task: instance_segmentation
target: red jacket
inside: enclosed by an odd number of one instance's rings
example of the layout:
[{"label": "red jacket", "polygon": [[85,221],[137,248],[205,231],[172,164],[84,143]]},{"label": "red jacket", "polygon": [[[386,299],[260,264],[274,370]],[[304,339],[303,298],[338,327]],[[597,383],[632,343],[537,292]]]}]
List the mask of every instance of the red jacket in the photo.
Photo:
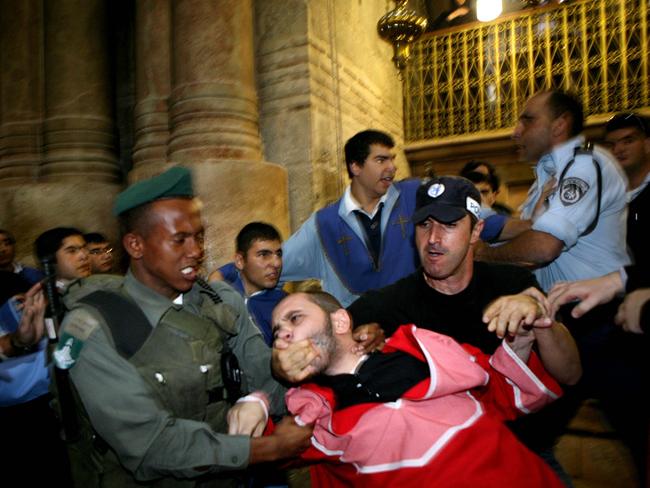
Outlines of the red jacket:
[{"label": "red jacket", "polygon": [[311,446],[303,455],[303,459],[318,463],[311,467],[313,487],[348,486],[383,486],[490,487],[563,487],[562,483],[544,462],[520,443],[502,422],[540,408],[561,395],[561,389],[545,371],[534,353],[525,365],[504,342],[491,357],[468,345],[461,346],[449,337],[409,325],[400,327],[386,345],[383,352],[403,351],[428,362],[431,376],[409,390],[397,402],[360,404],[333,412],[334,396],[330,389],[311,384],[292,389],[287,394],[288,407],[298,422],[315,423]]}]

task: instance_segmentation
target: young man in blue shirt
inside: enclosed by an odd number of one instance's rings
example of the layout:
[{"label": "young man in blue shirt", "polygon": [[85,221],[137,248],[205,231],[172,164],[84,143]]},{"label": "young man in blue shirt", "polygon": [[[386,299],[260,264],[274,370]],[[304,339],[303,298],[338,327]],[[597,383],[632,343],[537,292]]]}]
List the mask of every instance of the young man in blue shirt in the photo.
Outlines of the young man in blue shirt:
[{"label": "young man in blue shirt", "polygon": [[223,280],[230,284],[243,296],[248,310],[254,322],[260,330],[267,345],[271,346],[273,341],[272,332],[271,316],[274,306],[287,295],[278,285],[283,263],[282,246],[282,240],[278,231],[272,225],[261,222],[251,222],[242,228],[236,239],[236,251],[234,262],[226,264],[210,275],[210,281],[217,280]]}]

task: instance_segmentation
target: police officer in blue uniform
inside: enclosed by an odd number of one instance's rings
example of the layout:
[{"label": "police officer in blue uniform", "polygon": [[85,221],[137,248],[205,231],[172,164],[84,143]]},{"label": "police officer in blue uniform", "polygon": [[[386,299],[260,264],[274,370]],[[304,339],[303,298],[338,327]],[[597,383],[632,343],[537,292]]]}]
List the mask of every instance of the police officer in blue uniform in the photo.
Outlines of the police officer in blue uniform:
[{"label": "police officer in blue uniform", "polygon": [[[606,274],[630,263],[625,244],[626,181],[621,169],[608,152],[597,147],[589,148],[580,134],[583,126],[583,113],[581,103],[574,97],[559,91],[549,91],[536,94],[528,100],[514,130],[514,138],[524,160],[535,163],[536,179],[523,206],[521,219],[535,218],[531,229],[498,247],[479,246],[476,251],[476,260],[524,264],[536,268],[535,273],[542,288],[547,291],[557,282],[592,278]],[[541,213],[534,216],[534,210],[546,183],[555,178],[555,191],[550,194]]]}]

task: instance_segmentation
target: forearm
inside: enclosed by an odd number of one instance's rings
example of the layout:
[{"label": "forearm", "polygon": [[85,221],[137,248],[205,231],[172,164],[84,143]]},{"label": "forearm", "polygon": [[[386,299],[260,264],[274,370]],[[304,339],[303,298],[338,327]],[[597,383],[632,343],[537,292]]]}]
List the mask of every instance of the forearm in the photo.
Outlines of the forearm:
[{"label": "forearm", "polygon": [[524,220],[516,218],[508,218],[499,236],[499,240],[509,241],[513,239],[526,231],[530,230],[532,225],[530,220]]},{"label": "forearm", "polygon": [[517,335],[514,339],[509,345],[513,351],[524,363],[528,362],[530,355],[535,339],[534,335],[529,333],[525,335]]},{"label": "forearm", "polygon": [[562,246],[562,242],[551,235],[546,233],[532,230],[528,230],[511,240],[501,245],[492,247],[488,246],[480,246],[475,249],[475,259],[481,261],[511,263],[525,265],[542,265],[551,261],[561,254]]},{"label": "forearm", "polygon": [[271,435],[272,436],[267,436],[252,438],[250,442],[250,455],[249,464],[255,464],[263,462],[271,462],[280,459],[281,446],[275,436]]},{"label": "forearm", "polygon": [[548,328],[535,328],[534,330],[540,359],[545,368],[552,377],[561,384],[572,385],[576,384],[582,375],[582,371],[579,353],[575,342],[569,331],[562,323],[554,322],[552,326]]},{"label": "forearm", "polygon": [[207,472],[238,471],[246,468],[250,462],[251,454],[251,438],[246,435],[229,435],[222,433],[216,433],[206,424],[185,419],[169,418],[167,424],[153,440],[149,448],[134,470],[135,477],[139,480],[150,480],[160,477],[173,476],[177,478],[193,478],[203,475]]}]

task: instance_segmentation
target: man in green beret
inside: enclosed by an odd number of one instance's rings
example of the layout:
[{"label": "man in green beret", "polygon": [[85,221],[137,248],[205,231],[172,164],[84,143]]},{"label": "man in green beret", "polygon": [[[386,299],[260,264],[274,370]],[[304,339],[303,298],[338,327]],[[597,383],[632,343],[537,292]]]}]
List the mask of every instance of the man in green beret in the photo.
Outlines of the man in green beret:
[{"label": "man in green beret", "polygon": [[122,228],[122,242],[131,260],[126,276],[95,275],[70,287],[64,301],[71,310],[64,319],[55,356],[56,367],[67,369],[77,397],[79,431],[75,442],[69,442],[76,485],[85,487],[176,486],[229,486],[238,483],[231,471],[242,470],[250,464],[292,457],[308,446],[312,428],[299,426],[289,417],[281,421],[272,435],[261,437],[269,414],[282,413],[284,389],[270,376],[270,352],[257,328],[252,324],[241,296],[224,282],[206,283],[197,276],[203,257],[204,232],[198,203],[193,197],[190,171],[177,166],[159,176],[135,184],[119,195],[114,209]]}]

